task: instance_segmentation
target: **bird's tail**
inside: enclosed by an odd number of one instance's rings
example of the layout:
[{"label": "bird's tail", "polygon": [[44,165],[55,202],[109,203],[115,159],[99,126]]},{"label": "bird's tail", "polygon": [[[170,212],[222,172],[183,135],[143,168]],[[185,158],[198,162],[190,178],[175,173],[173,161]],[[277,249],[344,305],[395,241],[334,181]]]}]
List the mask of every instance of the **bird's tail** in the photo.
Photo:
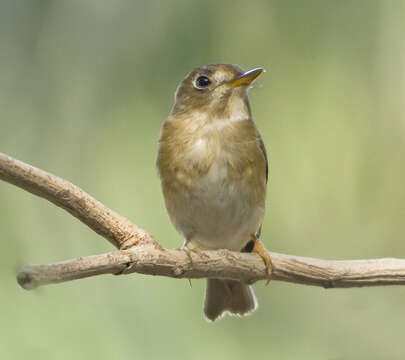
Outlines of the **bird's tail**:
[{"label": "bird's tail", "polygon": [[242,316],[255,311],[258,305],[254,292],[250,286],[237,281],[229,280],[207,279],[207,285],[204,306],[204,311],[205,315],[209,320],[214,321],[225,312],[229,312],[231,314]]}]

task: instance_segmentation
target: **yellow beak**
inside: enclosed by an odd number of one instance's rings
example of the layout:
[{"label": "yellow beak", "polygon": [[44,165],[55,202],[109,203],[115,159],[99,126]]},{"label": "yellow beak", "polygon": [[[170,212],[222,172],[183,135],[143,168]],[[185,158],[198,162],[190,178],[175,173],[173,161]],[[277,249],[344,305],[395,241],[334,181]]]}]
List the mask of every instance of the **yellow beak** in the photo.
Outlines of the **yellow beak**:
[{"label": "yellow beak", "polygon": [[261,73],[265,71],[263,68],[257,68],[252,70],[248,71],[241,75],[236,77],[228,82],[224,83],[234,88],[240,86],[249,86]]}]

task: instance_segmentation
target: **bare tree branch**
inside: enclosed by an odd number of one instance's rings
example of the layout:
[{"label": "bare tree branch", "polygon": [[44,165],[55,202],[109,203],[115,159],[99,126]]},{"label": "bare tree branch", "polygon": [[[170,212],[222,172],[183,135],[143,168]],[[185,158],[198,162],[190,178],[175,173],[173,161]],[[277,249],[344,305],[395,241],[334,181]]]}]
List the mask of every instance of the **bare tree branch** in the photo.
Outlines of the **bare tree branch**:
[{"label": "bare tree branch", "polygon": [[[150,235],[125,218],[112,211],[76,186],[56,176],[0,153],[0,179],[10,183],[48,200],[66,210],[93,230],[107,239],[121,250],[104,254],[91,256],[48,265],[25,265],[18,275],[17,280],[24,289],[31,289],[43,285],[68,281],[103,274],[124,274],[135,273],[166,276],[176,278],[209,278],[232,279],[250,283],[266,278],[265,267],[260,257],[256,254],[237,253],[226,250],[190,252],[163,249]],[[405,285],[405,259],[345,260],[326,260],[271,253],[274,267],[272,279],[309,285],[322,286],[326,288],[386,285]]]},{"label": "bare tree branch", "polygon": [[84,223],[94,231],[108,240],[118,248],[123,249],[131,246],[140,242],[154,242],[152,237],[127,219],[111,210],[78,187],[71,183],[54,175],[10,157],[4,154],[0,153],[0,179],[15,185],[38,196],[46,199],[58,206],[64,209]]},{"label": "bare tree branch", "polygon": [[[19,284],[26,289],[31,289],[43,285],[68,281],[103,274],[113,274],[117,275],[135,273],[165,276],[175,278],[213,278],[238,280],[248,283],[266,279],[266,272],[262,259],[256,254],[239,253],[226,250],[190,252],[179,250],[169,250],[156,248],[152,246],[142,246],[118,251],[76,259],[48,265],[25,265],[17,277]],[[405,260],[399,259],[385,259],[342,261],[331,261],[273,253],[270,253],[274,264],[272,279],[308,285],[321,286],[325,288],[339,288],[384,285],[405,285]]]}]

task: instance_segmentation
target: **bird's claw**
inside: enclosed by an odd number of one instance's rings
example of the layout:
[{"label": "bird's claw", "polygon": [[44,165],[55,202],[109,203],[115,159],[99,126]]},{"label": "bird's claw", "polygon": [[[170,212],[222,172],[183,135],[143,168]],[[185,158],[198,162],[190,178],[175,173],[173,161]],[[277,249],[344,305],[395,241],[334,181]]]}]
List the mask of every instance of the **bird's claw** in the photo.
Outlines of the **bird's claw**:
[{"label": "bird's claw", "polygon": [[262,259],[264,262],[266,269],[266,276],[267,278],[266,285],[268,285],[271,279],[271,277],[273,269],[273,265],[271,257],[265,249],[262,243],[256,236],[257,235],[252,235],[251,238],[254,243],[253,247],[252,252],[256,252]]}]

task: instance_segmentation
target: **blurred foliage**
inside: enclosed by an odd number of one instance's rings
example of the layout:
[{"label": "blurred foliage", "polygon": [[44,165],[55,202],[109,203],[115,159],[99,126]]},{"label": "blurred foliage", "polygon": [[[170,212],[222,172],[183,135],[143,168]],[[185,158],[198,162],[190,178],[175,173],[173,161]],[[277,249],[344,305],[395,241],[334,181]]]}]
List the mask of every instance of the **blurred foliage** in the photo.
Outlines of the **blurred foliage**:
[{"label": "blurred foliage", "polygon": [[[204,63],[233,62],[247,69],[260,66],[268,70],[250,94],[254,116],[270,154],[271,176],[268,209],[263,231],[265,244],[271,250],[305,256],[352,259],[394,256],[405,257],[405,161],[405,42],[405,1],[383,1],[185,1],[43,1],[3,0],[0,5],[0,151],[73,181],[101,201],[155,235],[164,246],[177,247],[182,241],[170,224],[165,211],[155,166],[159,129],[172,104],[176,84],[193,68]],[[257,358],[292,359],[404,359],[405,351],[403,340],[405,288],[397,287],[331,290],[274,282],[267,288],[261,282],[255,286],[261,308],[253,315],[245,319],[227,318],[211,325],[202,316],[203,281],[194,281],[192,290],[186,281],[136,275],[125,277],[105,276],[42,288],[32,292],[23,291],[15,282],[15,273],[23,263],[46,263],[111,250],[111,246],[65,212],[11,185],[0,183],[0,236],[3,242],[0,257],[0,359],[236,359]]]}]

